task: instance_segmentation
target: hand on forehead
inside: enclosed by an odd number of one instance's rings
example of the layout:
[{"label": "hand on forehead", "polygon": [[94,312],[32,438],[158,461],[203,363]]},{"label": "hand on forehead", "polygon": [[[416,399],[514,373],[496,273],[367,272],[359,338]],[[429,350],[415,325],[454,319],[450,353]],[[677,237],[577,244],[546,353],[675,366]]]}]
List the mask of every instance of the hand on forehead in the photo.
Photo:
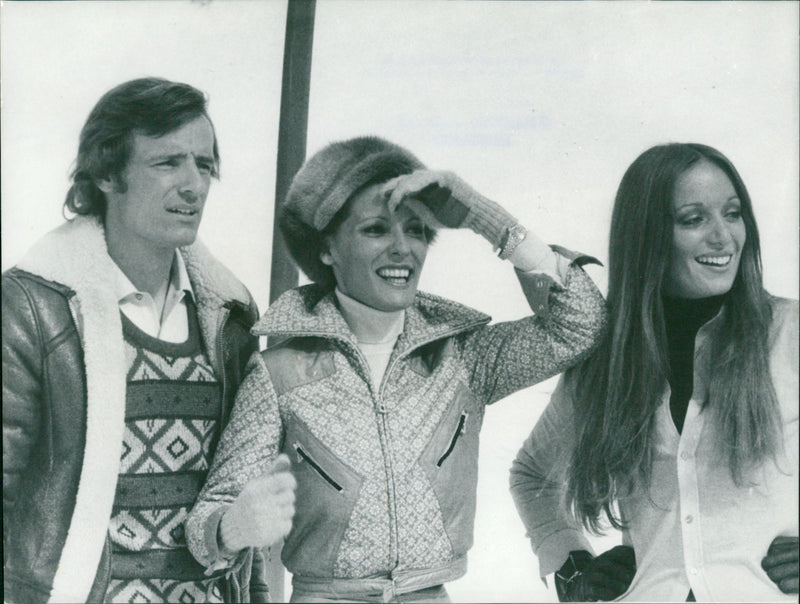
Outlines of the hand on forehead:
[{"label": "hand on forehead", "polygon": [[385,195],[390,212],[400,207],[406,207],[418,216],[430,227],[434,229],[460,227],[469,213],[468,201],[474,194],[454,173],[445,171],[418,170],[410,174],[397,177],[383,184],[381,191]]}]

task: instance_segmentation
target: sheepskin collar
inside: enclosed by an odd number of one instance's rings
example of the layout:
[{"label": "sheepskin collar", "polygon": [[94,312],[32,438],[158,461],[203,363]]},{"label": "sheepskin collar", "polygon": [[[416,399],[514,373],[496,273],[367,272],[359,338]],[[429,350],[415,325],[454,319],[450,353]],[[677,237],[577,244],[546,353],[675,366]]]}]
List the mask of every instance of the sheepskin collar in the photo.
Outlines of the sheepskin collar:
[{"label": "sheepskin collar", "polygon": [[[76,293],[79,323],[84,326],[97,322],[97,315],[83,311],[88,299],[103,307],[112,307],[117,311],[117,301],[113,299],[112,290],[108,285],[109,276],[113,274],[114,264],[107,251],[104,228],[96,217],[79,216],[50,232],[36,243],[17,265],[21,269],[65,286]],[[247,306],[251,303],[248,291],[234,275],[208,251],[202,243],[198,241],[191,245],[179,249],[185,263],[194,291],[201,328],[213,367],[219,368],[217,354],[212,345],[216,340],[218,327],[217,314],[222,307],[232,302]],[[87,331],[81,328],[82,335]]]},{"label": "sheepskin collar", "polygon": [[[254,335],[280,337],[313,336],[343,339],[357,346],[356,339],[335,303],[333,292],[324,292],[316,285],[311,284],[290,290],[278,298],[255,325],[251,331]],[[485,324],[492,320],[490,316],[455,302],[428,293],[418,292],[414,304],[407,309],[401,344],[402,349],[411,349],[440,338],[450,336]]]},{"label": "sheepskin collar", "polygon": [[[78,216],[45,235],[35,244],[17,265],[21,269],[66,286],[75,291],[90,284],[102,286],[113,268],[113,261],[108,254],[105,239],[104,228],[97,218],[85,216]],[[196,295],[210,307],[219,307],[230,301],[237,301],[246,306],[249,302],[249,294],[235,276],[211,254],[201,242],[180,249]],[[93,281],[99,277],[100,281]]]}]

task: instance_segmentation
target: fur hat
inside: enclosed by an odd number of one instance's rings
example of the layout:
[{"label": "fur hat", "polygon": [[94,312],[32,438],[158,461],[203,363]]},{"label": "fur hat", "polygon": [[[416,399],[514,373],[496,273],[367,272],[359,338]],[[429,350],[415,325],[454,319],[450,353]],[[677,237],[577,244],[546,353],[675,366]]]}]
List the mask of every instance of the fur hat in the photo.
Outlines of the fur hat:
[{"label": "fur hat", "polygon": [[341,208],[358,190],[370,183],[384,181],[425,167],[413,154],[403,148],[379,137],[367,136],[331,143],[311,157],[296,174],[289,189],[283,211],[291,212],[318,231],[322,231]]},{"label": "fur hat", "polygon": [[279,217],[279,225],[290,253],[303,272],[313,281],[325,287],[333,287],[335,281],[331,269],[319,260],[324,244],[321,233],[350,198],[366,185],[386,181],[425,167],[416,157],[404,148],[378,137],[364,136],[329,144],[306,161],[293,179]]}]

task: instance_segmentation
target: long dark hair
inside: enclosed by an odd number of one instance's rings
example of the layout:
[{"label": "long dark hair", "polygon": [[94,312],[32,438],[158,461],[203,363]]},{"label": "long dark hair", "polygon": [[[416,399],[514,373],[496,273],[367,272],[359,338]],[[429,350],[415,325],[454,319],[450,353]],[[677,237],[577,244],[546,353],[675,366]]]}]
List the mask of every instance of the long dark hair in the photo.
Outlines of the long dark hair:
[{"label": "long dark hair", "polygon": [[708,407],[714,423],[716,444],[736,483],[741,484],[749,467],[776,454],[779,440],[779,408],[767,364],[768,329],[771,318],[769,296],[763,288],[759,238],[749,194],[734,165],[720,152],[703,144],[672,144],[656,146],[642,153],[627,170],[617,191],[610,232],[608,301],[611,326],[593,355],[569,371],[566,380],[575,401],[577,447],[570,462],[567,486],[567,505],[586,528],[598,532],[604,515],[616,529],[624,525],[613,504],[637,487],[649,488],[653,455],[654,419],[669,372],[662,293],[671,260],[673,229],[673,191],[678,177],[699,161],[709,161],[725,172],[739,197],[746,235],[737,276],[726,300],[724,314],[712,343]]}]

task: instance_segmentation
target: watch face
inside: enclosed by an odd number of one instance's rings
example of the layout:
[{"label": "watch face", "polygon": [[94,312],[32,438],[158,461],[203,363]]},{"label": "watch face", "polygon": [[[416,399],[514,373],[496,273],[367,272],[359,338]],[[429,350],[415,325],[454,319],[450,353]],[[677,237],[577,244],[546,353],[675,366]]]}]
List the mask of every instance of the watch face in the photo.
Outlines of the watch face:
[{"label": "watch face", "polygon": [[499,255],[500,259],[507,259],[512,254],[514,250],[525,238],[527,234],[527,230],[521,225],[518,223],[507,229],[507,233],[501,245],[501,251]]}]

